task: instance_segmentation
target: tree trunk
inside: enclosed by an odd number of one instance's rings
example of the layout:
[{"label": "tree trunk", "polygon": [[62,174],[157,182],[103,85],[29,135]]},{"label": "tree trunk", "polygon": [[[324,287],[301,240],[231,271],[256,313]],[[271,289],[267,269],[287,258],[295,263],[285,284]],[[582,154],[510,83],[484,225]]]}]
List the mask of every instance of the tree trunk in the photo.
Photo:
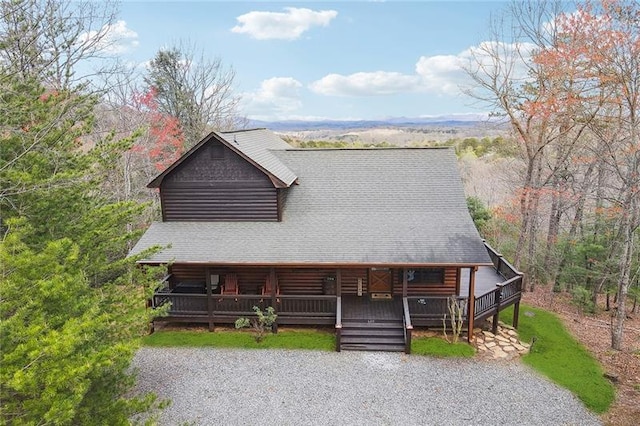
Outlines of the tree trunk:
[{"label": "tree trunk", "polygon": [[[628,292],[631,282],[631,276],[634,248],[634,235],[640,221],[640,203],[636,188],[631,187],[627,189],[627,196],[624,203],[625,213],[623,214],[622,227],[620,235],[622,239],[622,252],[620,262],[620,276],[618,281],[617,294],[617,307],[611,331],[612,339],[612,349],[621,350],[623,345],[624,322],[627,314],[626,309],[626,301]],[[639,163],[637,158],[631,164],[630,177],[636,177]],[[636,153],[636,157],[640,157],[640,155]]]},{"label": "tree trunk", "polygon": [[[578,199],[575,206],[575,212],[571,224],[567,238],[570,241],[574,240],[577,234],[578,229],[582,224],[584,213],[586,199],[591,183],[590,178],[595,166],[595,162],[592,162],[589,166],[585,174],[580,190]],[[560,262],[553,276],[553,291],[557,292],[561,291],[560,284],[558,281],[559,277],[566,266],[567,257],[569,253],[569,245],[566,244],[560,256]]]},{"label": "tree trunk", "polygon": [[620,276],[618,284],[617,301],[617,307],[615,311],[614,322],[612,328],[612,348],[618,350],[622,350],[623,343],[624,323],[626,316],[626,300],[630,283],[630,274],[633,251],[633,231],[627,223],[625,228],[625,240],[623,243],[623,251],[620,266]]},{"label": "tree trunk", "polygon": [[543,262],[544,269],[548,274],[548,279],[555,281],[555,272],[558,267],[558,261],[557,248],[558,236],[562,214],[561,204],[559,191],[556,189],[560,186],[556,183],[554,186],[555,189],[552,194],[552,204],[549,219],[549,223],[546,242],[544,264]]}]

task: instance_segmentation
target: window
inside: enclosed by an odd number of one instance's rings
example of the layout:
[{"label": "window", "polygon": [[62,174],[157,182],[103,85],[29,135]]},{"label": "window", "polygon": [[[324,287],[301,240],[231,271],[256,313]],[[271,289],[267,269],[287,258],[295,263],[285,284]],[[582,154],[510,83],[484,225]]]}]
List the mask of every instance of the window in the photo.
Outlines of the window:
[{"label": "window", "polygon": [[407,270],[407,281],[409,285],[414,284],[444,284],[444,268],[422,268],[420,269],[411,269]]},{"label": "window", "polygon": [[216,274],[210,274],[210,281],[213,292],[214,291],[218,288],[220,281],[220,275]]}]

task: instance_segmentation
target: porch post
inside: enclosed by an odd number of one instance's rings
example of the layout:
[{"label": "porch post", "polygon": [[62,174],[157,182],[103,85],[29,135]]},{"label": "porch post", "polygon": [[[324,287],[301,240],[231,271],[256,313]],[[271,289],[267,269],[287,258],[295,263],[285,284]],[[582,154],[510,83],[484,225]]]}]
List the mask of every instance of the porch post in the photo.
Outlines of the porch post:
[{"label": "porch post", "polygon": [[208,327],[209,331],[214,331],[214,321],[213,306],[212,289],[211,276],[210,272],[208,268],[205,269],[206,277],[206,286],[207,298],[208,320]]},{"label": "porch post", "polygon": [[338,268],[336,270],[336,295],[337,297],[341,296],[341,270],[342,269]]},{"label": "porch post", "polygon": [[407,268],[403,268],[402,270],[403,274],[402,281],[402,296],[403,298],[407,297],[408,291],[407,286],[408,288],[407,277]]},{"label": "porch post", "polygon": [[[275,268],[271,267],[269,272],[270,276],[269,277],[271,285],[271,305],[275,310],[277,306],[276,281],[276,275]],[[278,328],[277,317],[276,320],[272,326],[273,333],[277,333]]]},{"label": "porch post", "polygon": [[469,301],[468,310],[468,327],[467,340],[470,344],[473,340],[474,319],[475,301],[475,274],[477,270],[477,266],[470,267],[469,293],[468,300]]}]

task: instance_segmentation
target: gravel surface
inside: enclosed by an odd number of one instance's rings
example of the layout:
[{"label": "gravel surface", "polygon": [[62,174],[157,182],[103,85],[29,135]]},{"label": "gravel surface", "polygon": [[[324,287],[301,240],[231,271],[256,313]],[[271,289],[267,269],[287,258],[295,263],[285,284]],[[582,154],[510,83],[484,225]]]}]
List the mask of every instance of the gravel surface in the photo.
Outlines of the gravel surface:
[{"label": "gravel surface", "polygon": [[332,352],[265,350],[143,348],[136,355],[133,365],[138,371],[138,392],[154,391],[160,398],[171,399],[171,405],[160,414],[160,425],[337,425],[601,425],[600,419],[592,414],[569,392],[556,386],[518,362],[491,362],[476,360],[443,360],[393,353],[363,352]]}]

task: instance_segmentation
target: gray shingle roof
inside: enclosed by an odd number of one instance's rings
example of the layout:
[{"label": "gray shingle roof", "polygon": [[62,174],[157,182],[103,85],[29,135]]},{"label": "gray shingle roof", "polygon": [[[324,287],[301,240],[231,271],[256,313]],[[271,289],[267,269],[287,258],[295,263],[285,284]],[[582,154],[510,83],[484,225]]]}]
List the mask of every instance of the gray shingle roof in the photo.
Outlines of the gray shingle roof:
[{"label": "gray shingle roof", "polygon": [[144,262],[182,262],[274,265],[279,264],[412,264],[491,264],[487,252],[469,215],[454,153],[451,149],[424,149],[335,150],[303,150],[271,151],[277,158],[298,176],[298,184],[289,187],[282,222],[176,222],[154,223],[133,249],[132,255],[154,245],[169,246]]},{"label": "gray shingle roof", "polygon": [[273,150],[285,150],[292,147],[285,142],[271,131],[264,129],[255,129],[251,130],[246,130],[217,133],[227,141],[230,146],[236,147],[244,154],[265,170],[277,178],[288,187],[295,181],[297,176],[284,164],[274,155]]},{"label": "gray shingle roof", "polygon": [[152,180],[147,187],[158,188],[163,179],[186,159],[197,152],[204,144],[213,139],[218,139],[245,158],[253,163],[264,172],[274,177],[282,183],[279,187],[288,187],[295,182],[297,176],[271,152],[271,151],[288,149],[292,147],[273,133],[265,129],[253,129],[228,132],[212,132],[188,151],[179,159]]}]

